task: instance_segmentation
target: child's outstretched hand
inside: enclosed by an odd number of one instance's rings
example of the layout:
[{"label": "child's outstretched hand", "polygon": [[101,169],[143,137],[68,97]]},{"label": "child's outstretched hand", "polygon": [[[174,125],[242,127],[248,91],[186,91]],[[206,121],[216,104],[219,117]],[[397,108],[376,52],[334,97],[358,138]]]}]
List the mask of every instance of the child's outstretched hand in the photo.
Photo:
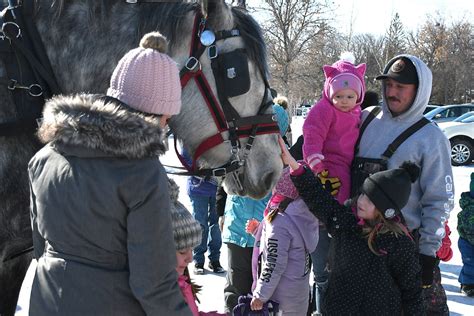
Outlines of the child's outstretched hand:
[{"label": "child's outstretched hand", "polygon": [[299,164],[298,163],[291,154],[285,144],[284,141],[280,135],[278,140],[280,147],[282,151],[281,157],[284,164],[289,166],[292,170],[296,170],[299,168]]},{"label": "child's outstretched hand", "polygon": [[259,221],[254,218],[252,218],[246,222],[246,226],[245,228],[247,233],[254,235],[255,235],[256,232],[259,225]]}]

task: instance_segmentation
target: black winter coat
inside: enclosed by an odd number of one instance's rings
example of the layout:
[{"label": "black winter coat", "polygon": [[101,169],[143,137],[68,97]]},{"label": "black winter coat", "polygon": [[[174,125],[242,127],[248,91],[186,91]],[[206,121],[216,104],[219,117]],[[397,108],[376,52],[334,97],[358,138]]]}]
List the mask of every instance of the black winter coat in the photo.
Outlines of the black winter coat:
[{"label": "black winter coat", "polygon": [[421,293],[421,271],[414,242],[407,236],[396,236],[390,233],[381,234],[376,237],[376,247],[387,255],[375,255],[368,247],[367,238],[363,237],[361,227],[357,222],[357,218],[350,209],[341,205],[326,192],[310,170],[306,169],[303,175],[291,177],[301,196],[312,213],[325,224],[329,232],[333,236],[332,242],[334,257],[325,301],[326,315],[401,315],[403,310],[404,315],[424,315],[424,310]]}]

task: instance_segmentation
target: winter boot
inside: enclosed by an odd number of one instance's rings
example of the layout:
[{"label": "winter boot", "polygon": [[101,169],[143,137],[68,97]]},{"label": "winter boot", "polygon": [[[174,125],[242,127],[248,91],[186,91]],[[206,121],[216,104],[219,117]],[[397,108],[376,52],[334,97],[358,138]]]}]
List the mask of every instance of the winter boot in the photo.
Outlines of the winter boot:
[{"label": "winter boot", "polygon": [[470,297],[474,297],[474,284],[461,284],[461,292],[466,295]]}]

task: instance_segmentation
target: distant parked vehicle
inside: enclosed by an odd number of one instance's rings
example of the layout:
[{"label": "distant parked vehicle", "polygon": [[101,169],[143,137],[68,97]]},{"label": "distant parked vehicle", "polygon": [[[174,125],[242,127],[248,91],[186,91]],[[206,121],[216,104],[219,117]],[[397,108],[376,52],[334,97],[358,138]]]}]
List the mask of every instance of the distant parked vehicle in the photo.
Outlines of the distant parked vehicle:
[{"label": "distant parked vehicle", "polygon": [[470,103],[469,104],[465,104],[449,105],[441,106],[434,109],[424,115],[427,118],[437,123],[441,122],[445,122],[452,121],[458,117],[466,113],[474,110],[474,104]]},{"label": "distant parked vehicle", "polygon": [[453,166],[466,165],[472,163],[474,156],[474,114],[458,122],[448,122],[440,124],[440,127],[446,136],[449,140],[451,145],[451,162]]},{"label": "distant parked vehicle", "polygon": [[462,115],[451,121],[443,122],[439,122],[435,123],[441,128],[443,128],[446,126],[450,126],[452,122],[462,122],[470,117],[474,115],[474,111],[470,111]]},{"label": "distant parked vehicle", "polygon": [[423,113],[424,114],[425,114],[443,105],[440,105],[428,104],[425,109]]},{"label": "distant parked vehicle", "polygon": [[307,115],[308,114],[310,109],[311,109],[312,105],[308,104],[304,104],[297,108],[296,109],[296,116],[303,116],[305,119]]},{"label": "distant parked vehicle", "polygon": [[463,122],[470,117],[474,115],[474,111],[469,111],[471,112],[468,112],[460,116],[454,120],[452,121],[455,122]]}]

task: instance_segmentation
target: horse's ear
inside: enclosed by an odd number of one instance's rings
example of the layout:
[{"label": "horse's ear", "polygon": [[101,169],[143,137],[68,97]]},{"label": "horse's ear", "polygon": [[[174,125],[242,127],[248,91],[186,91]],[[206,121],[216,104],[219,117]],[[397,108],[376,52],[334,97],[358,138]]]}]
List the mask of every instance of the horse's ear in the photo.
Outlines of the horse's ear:
[{"label": "horse's ear", "polygon": [[201,6],[203,14],[203,15],[209,17],[207,18],[214,17],[220,17],[216,20],[221,21],[231,21],[232,19],[232,14],[230,10],[230,9],[225,2],[225,0],[201,0]]},{"label": "horse's ear", "polygon": [[209,1],[207,0],[200,0],[200,4],[202,13],[203,16],[207,17],[208,15],[208,9]]},{"label": "horse's ear", "polygon": [[241,8],[246,9],[246,0],[232,0],[232,6],[241,7]]}]

